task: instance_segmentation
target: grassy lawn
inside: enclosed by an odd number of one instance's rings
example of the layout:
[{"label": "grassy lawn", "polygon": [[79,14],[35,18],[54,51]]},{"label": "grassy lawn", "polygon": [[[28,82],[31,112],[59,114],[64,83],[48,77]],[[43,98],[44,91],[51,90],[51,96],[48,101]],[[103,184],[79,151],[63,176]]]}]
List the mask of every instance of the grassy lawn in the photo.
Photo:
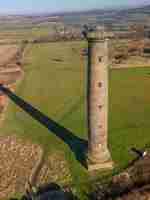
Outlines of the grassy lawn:
[{"label": "grassy lawn", "polygon": [[[26,64],[24,67],[25,74],[24,78],[18,86],[16,92],[16,94],[23,98],[55,121],[71,131],[74,135],[87,139],[85,99],[86,95],[86,70],[87,72],[86,62],[80,54],[80,50],[87,45],[83,42],[62,42],[60,43],[42,44],[38,45],[38,44],[31,46],[26,56]],[[109,142],[110,149],[117,168],[122,168],[126,166],[129,160],[133,158],[129,151],[130,147],[134,146],[142,148],[149,145],[150,141],[150,133],[149,135],[150,125],[149,121],[150,115],[150,95],[149,91],[150,85],[150,68],[135,68],[133,69],[128,69],[110,70],[110,87]],[[55,150],[59,150],[65,152],[66,159],[68,163],[72,177],[72,181],[81,199],[84,200],[83,194],[87,191],[89,185],[89,177],[87,171],[76,159],[66,144],[50,132],[48,130],[11,102],[10,103],[6,114],[6,118],[1,129],[1,134],[13,134],[30,139],[35,143],[42,145],[46,153],[54,152]]]},{"label": "grassy lawn", "polygon": [[110,146],[112,153],[113,159],[115,160],[117,167],[122,167],[126,166],[129,160],[132,159],[132,155],[130,153],[130,147],[134,146],[138,148],[142,148],[149,147],[150,143],[150,95],[149,91],[150,85],[150,68],[146,68],[137,68],[114,70],[110,70],[110,103],[109,126],[109,140]]}]

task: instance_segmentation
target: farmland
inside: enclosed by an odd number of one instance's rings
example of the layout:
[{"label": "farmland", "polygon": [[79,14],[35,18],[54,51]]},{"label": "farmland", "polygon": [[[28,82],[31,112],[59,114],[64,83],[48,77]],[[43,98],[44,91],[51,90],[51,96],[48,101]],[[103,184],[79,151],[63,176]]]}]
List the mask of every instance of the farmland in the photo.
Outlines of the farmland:
[{"label": "farmland", "polygon": [[[61,191],[71,193],[80,200],[87,200],[92,199],[88,196],[95,194],[98,200],[100,193],[107,192],[103,186],[107,185],[109,192],[111,187],[107,184],[110,180],[115,182],[120,175],[123,174],[123,180],[118,179],[119,188],[123,181],[123,186],[127,182],[124,178],[127,173],[127,169],[133,168],[128,175],[129,183],[133,176],[133,182],[139,179],[140,185],[143,174],[146,179],[150,180],[150,158],[149,153],[139,159],[140,162],[135,166],[132,161],[137,158],[130,149],[134,147],[140,150],[149,150],[150,146],[150,125],[149,121],[150,115],[150,47],[150,6],[146,6],[139,8],[127,8],[107,10],[99,9],[86,11],[53,13],[43,13],[19,15],[0,15],[0,164],[0,200],[5,200],[14,197],[20,200],[22,196],[34,186],[38,189],[42,187],[46,189],[49,184],[57,184]],[[87,61],[89,55],[87,49],[86,33],[96,30],[103,31],[109,39],[108,51],[109,65],[109,105],[108,144],[114,164],[114,170],[110,171],[87,171],[87,151],[88,137],[87,114],[87,75],[88,71]],[[133,191],[133,199],[140,199],[135,197]],[[141,187],[138,192],[142,195]]]},{"label": "farmland", "polygon": [[[79,138],[87,139],[86,112],[86,79],[87,65],[86,60],[81,54],[81,49],[86,46],[86,42],[57,42],[59,43],[37,44],[29,44],[26,50],[23,69],[25,73],[21,82],[17,83],[16,90],[16,94],[31,104],[60,125],[66,128]],[[150,110],[149,106],[150,96],[148,92],[150,85],[150,68],[141,68],[115,69],[110,69],[109,84],[110,88],[109,111],[109,145],[115,165],[115,170],[120,170],[127,166],[129,162],[133,157],[130,153],[130,147],[135,146],[141,148],[149,147],[150,141],[149,131],[150,129],[149,122]],[[50,155],[53,156],[55,152],[62,152],[67,163],[71,177],[69,183],[64,180],[63,183],[69,184],[73,185],[78,196],[83,199],[90,186],[91,178],[86,170],[76,158],[74,154],[70,149],[65,142],[61,140],[48,130],[32,118],[20,108],[10,101],[9,105],[5,114],[5,119],[1,127],[1,135],[14,135],[25,140],[30,141],[35,144],[39,144],[44,150],[46,156]],[[63,182],[58,180],[58,184]],[[59,160],[53,160],[59,163]],[[59,171],[59,166],[57,170]]]}]

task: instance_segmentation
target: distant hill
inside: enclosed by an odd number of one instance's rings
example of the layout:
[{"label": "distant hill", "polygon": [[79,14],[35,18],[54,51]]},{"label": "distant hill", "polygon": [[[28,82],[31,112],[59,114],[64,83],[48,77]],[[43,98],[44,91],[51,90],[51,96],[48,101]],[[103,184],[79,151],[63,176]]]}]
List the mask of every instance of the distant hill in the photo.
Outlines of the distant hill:
[{"label": "distant hill", "polygon": [[63,17],[65,23],[77,23],[82,24],[83,22],[88,23],[102,24],[113,23],[127,23],[132,22],[139,23],[149,23],[150,19],[150,5],[147,5],[147,6],[135,8],[116,9],[103,10],[99,9],[86,11],[81,12],[65,13],[64,13],[59,16]]},{"label": "distant hill", "polygon": [[12,25],[18,27],[30,27],[38,25],[45,24],[55,23],[59,22],[71,25],[82,25],[86,23],[89,24],[95,25],[99,24],[99,25],[103,24],[108,25],[116,24],[117,25],[119,24],[123,26],[127,26],[129,22],[130,23],[143,23],[149,25],[150,25],[150,5],[136,8],[109,9],[95,9],[86,11],[70,12],[52,13],[48,13],[21,15],[16,15],[0,16],[0,24],[1,28],[3,26],[8,27]]}]

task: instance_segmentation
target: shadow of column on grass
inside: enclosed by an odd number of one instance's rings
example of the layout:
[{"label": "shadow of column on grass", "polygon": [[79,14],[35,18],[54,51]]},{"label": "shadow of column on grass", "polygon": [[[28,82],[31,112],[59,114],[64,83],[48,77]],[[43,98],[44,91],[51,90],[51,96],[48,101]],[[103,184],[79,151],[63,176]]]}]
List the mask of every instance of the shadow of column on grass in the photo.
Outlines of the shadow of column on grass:
[{"label": "shadow of column on grass", "polygon": [[52,132],[59,138],[68,145],[71,150],[75,155],[77,160],[85,167],[87,167],[86,160],[87,141],[76,136],[69,130],[64,127],[53,120],[34,107],[30,104],[19,97],[11,91],[11,90],[0,84],[0,91],[2,92],[9,97],[12,101],[26,112],[36,120],[42,124],[44,126],[50,131]]}]

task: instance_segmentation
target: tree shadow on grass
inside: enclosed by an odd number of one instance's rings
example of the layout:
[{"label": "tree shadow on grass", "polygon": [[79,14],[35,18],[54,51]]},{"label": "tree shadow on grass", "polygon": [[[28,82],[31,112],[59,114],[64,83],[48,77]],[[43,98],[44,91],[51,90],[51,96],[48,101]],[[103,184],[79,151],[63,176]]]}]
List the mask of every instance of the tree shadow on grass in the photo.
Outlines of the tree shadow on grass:
[{"label": "tree shadow on grass", "polygon": [[64,127],[53,120],[34,107],[30,104],[19,97],[10,90],[2,85],[0,85],[0,91],[2,92],[9,97],[12,101],[26,112],[36,120],[42,124],[44,126],[51,132],[52,132],[59,138],[68,145],[71,150],[75,155],[76,159],[85,167],[87,168],[86,157],[87,143],[88,145],[87,141],[76,136],[69,130]]}]

